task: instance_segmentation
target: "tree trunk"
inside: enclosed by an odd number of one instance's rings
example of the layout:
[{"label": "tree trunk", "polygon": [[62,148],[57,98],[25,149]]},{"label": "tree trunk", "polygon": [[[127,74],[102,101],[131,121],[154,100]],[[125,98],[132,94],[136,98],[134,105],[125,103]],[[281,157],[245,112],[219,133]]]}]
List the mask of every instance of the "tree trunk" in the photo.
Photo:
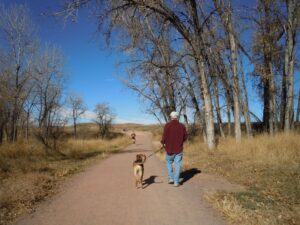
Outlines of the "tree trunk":
[{"label": "tree trunk", "polygon": [[204,106],[205,120],[206,136],[207,144],[209,149],[214,149],[215,147],[215,136],[214,123],[212,109],[211,96],[210,94],[206,76],[204,70],[204,63],[202,58],[200,55],[199,59],[201,60],[196,60],[197,67],[199,74],[199,79],[203,96]]},{"label": "tree trunk", "polygon": [[74,139],[78,138],[77,137],[77,123],[76,119],[77,121],[76,109],[73,108],[73,121],[74,135]]},{"label": "tree trunk", "polygon": [[283,74],[281,86],[281,96],[280,113],[280,127],[283,131],[284,128],[285,120],[285,112],[287,101],[287,92],[286,81],[287,83],[286,79],[286,75],[283,71]]},{"label": "tree trunk", "polygon": [[248,101],[248,96],[245,81],[245,76],[243,68],[243,63],[241,59],[241,63],[242,79],[242,90],[244,98],[243,101],[242,105],[245,122],[247,136],[250,137],[252,137],[252,129],[250,117]]},{"label": "tree trunk", "polygon": [[199,107],[199,103],[196,96],[193,85],[191,81],[190,77],[184,65],[183,68],[185,72],[185,77],[188,83],[188,92],[191,98],[192,104],[195,110],[196,118],[195,124],[199,123],[201,132],[202,133],[204,142],[206,142],[206,137],[205,128],[203,120],[203,116],[201,111]]},{"label": "tree trunk", "polygon": [[300,90],[299,88],[298,101],[298,106],[297,107],[296,116],[295,120],[298,122],[300,122]]},{"label": "tree trunk", "polygon": [[231,129],[232,131],[231,124],[231,118],[232,100],[231,87],[230,83],[228,83],[227,73],[226,73],[223,75],[227,76],[222,79],[223,85],[225,89],[226,108],[227,122],[227,135],[230,136],[231,136]]},{"label": "tree trunk", "polygon": [[226,99],[227,103],[226,107],[227,111],[226,115],[227,113],[227,130],[228,134],[226,135],[231,136],[231,114],[230,116],[231,112],[230,113],[231,109],[231,103],[227,97]]},{"label": "tree trunk", "polygon": [[293,0],[287,0],[287,4],[288,20],[286,26],[286,33],[287,31],[286,38],[285,59],[284,68],[284,72],[286,80],[286,105],[284,113],[284,132],[287,133],[290,131],[292,120],[293,107],[294,83],[294,77],[295,49],[295,39],[298,22],[297,21],[297,15],[296,13],[297,7],[295,7],[295,1]]},{"label": "tree trunk", "polygon": [[188,127],[188,120],[186,108],[186,102],[181,93],[181,92],[177,86],[177,88],[178,94],[180,102],[180,114],[184,115],[183,116],[185,125]]},{"label": "tree trunk", "polygon": [[[10,138],[10,142],[16,142],[17,140],[17,120],[18,122],[16,110],[14,108],[11,120],[11,129]],[[13,106],[16,107],[18,106]]]},{"label": "tree trunk", "polygon": [[232,72],[233,78],[234,96],[233,94],[234,110],[234,115],[235,133],[235,137],[237,142],[240,142],[241,140],[241,133],[240,114],[240,109],[239,98],[240,94],[239,81],[237,70],[237,52],[236,41],[233,34],[229,33],[230,46],[231,56]]},{"label": "tree trunk", "polygon": [[274,135],[276,128],[275,130],[276,122],[276,109],[275,88],[274,74],[273,73],[272,64],[273,63],[269,62],[269,72],[270,70],[269,79],[269,133],[272,135]]},{"label": "tree trunk", "polygon": [[26,121],[26,129],[25,127],[26,130],[25,137],[28,142],[29,139],[29,126],[30,118],[30,114],[31,113],[27,112]]},{"label": "tree trunk", "polygon": [[219,98],[218,83],[216,79],[217,78],[213,78],[213,92],[215,103],[215,107],[217,118],[219,131],[222,138],[225,138],[224,132],[222,126],[222,121],[220,109],[219,100]]},{"label": "tree trunk", "polygon": [[[176,104],[175,95],[174,86],[174,82],[171,75],[170,71],[167,69],[165,73],[166,78],[165,78],[167,83],[165,87],[164,87],[167,92],[167,95],[169,110],[168,114],[169,116],[172,111],[176,111]],[[169,65],[167,64],[166,64],[167,66]]]},{"label": "tree trunk", "polygon": [[74,139],[77,139],[77,124],[75,118],[74,120],[74,125],[73,123],[74,129]]},{"label": "tree trunk", "polygon": [[269,79],[266,78],[267,75],[264,74],[263,77],[263,111],[263,126],[265,131],[269,131],[270,112],[269,104],[270,103],[270,99],[269,92],[270,88]]},{"label": "tree trunk", "polygon": [[3,142],[4,134],[4,123],[1,122],[0,125],[0,146]]},{"label": "tree trunk", "polygon": [[240,91],[238,73],[237,50],[237,44],[234,30],[232,22],[232,14],[230,5],[225,5],[224,1],[220,1],[214,0],[214,3],[217,10],[219,14],[224,27],[226,32],[227,32],[229,42],[230,52],[231,66],[233,81],[233,88],[234,92],[233,97],[234,112],[234,116],[235,138],[238,143],[239,142],[241,141],[241,135],[240,112],[240,105],[239,101],[240,95]]}]

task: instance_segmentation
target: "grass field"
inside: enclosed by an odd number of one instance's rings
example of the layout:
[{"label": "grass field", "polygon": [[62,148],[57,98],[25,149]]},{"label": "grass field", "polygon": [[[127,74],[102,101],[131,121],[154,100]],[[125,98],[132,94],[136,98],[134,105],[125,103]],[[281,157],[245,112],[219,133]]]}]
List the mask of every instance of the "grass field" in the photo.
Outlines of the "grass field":
[{"label": "grass field", "polygon": [[[220,139],[218,146],[215,150],[208,150],[202,139],[196,137],[186,143],[184,147],[184,155],[183,170],[193,168],[197,168],[204,172],[219,175],[224,177],[231,182],[243,185],[247,191],[233,193],[221,192],[211,192],[207,194],[207,198],[225,217],[230,224],[256,225],[261,224],[267,225],[274,224],[300,224],[300,135],[297,131],[288,135],[282,134],[278,134],[272,137],[266,134],[259,134],[252,138],[243,138],[241,143],[236,143],[235,138]],[[157,142],[160,138],[163,129],[152,129]],[[159,154],[159,157],[164,158],[164,154]]]},{"label": "grass field", "polygon": [[[241,143],[236,143],[233,138],[221,139],[216,150],[211,151],[207,149],[205,144],[197,137],[185,143],[184,152],[184,169],[197,168],[203,172],[220,175],[234,183],[240,184],[246,187],[246,191],[230,193],[226,192],[212,192],[207,194],[207,199],[223,214],[230,224],[243,224],[247,225],[266,224],[299,224],[300,218],[300,148],[299,133],[292,133],[288,135],[278,134],[272,137],[266,134],[261,134],[251,138],[243,138]],[[21,214],[32,210],[36,204],[55,193],[60,182],[70,175],[82,170],[88,165],[104,158],[130,143],[130,138],[121,134],[124,129],[129,132],[134,131],[151,131],[156,142],[161,139],[162,127],[158,125],[152,125],[126,124],[114,125],[115,133],[105,140],[97,139],[97,126],[90,124],[82,124],[78,126],[78,140],[72,139],[72,127],[67,127],[66,132],[66,139],[59,145],[64,156],[59,154],[48,154],[39,143],[32,141],[0,146],[0,224],[5,224]]]},{"label": "grass field", "polygon": [[263,134],[250,139],[243,139],[241,143],[237,144],[233,138],[221,140],[216,150],[212,151],[207,150],[205,145],[196,140],[187,144],[185,150],[185,155],[186,163],[191,167],[196,167],[201,169],[201,171],[220,175],[225,177],[232,182],[244,185],[247,189],[247,191],[235,193],[209,193],[208,198],[214,205],[219,210],[223,213],[231,224],[299,224],[300,216],[300,134],[292,133],[288,135],[279,134],[272,137]]},{"label": "grass field", "polygon": [[[109,139],[96,139],[95,131],[96,127],[89,125],[81,125],[78,133],[80,138],[76,140],[72,138],[65,138],[59,145],[60,154],[53,152],[46,152],[44,146],[34,140],[26,141],[21,141],[15,144],[5,144],[0,147],[0,224],[8,224],[21,214],[32,211],[37,203],[52,195],[56,192],[59,185],[65,178],[73,174],[81,171],[87,166],[116,152],[130,143],[130,138],[124,134],[114,132]],[[67,132],[71,132],[72,128],[66,128],[66,136],[73,136]]]}]

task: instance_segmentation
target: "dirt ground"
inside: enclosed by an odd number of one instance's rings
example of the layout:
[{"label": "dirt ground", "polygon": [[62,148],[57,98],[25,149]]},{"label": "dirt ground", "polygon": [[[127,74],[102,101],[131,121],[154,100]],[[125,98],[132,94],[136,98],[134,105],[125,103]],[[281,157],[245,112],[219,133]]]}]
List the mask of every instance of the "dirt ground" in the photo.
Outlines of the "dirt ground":
[{"label": "dirt ground", "polygon": [[119,153],[87,169],[83,172],[74,176],[65,182],[56,196],[38,206],[34,213],[21,217],[16,221],[15,225],[135,225],[139,224],[148,225],[213,225],[226,224],[225,220],[205,201],[204,197],[205,191],[212,191],[222,189],[232,190],[240,188],[229,183],[224,179],[201,173],[201,168],[193,168],[182,173],[183,181],[183,185],[176,187],[167,183],[167,175],[164,163],[154,156],[147,159],[145,166],[144,185],[144,189],[136,189],[134,185],[132,163],[135,158],[135,154],[142,153],[149,155],[153,152],[151,134],[146,132],[137,132],[137,144],[131,145]]}]

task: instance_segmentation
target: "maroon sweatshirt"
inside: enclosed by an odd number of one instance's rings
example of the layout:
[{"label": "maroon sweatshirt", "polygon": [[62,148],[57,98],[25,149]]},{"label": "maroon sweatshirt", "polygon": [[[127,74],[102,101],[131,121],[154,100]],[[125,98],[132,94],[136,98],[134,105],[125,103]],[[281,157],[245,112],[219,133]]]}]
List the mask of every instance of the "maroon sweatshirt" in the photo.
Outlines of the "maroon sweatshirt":
[{"label": "maroon sweatshirt", "polygon": [[178,153],[182,152],[183,148],[183,143],[187,138],[187,134],[185,126],[182,124],[176,119],[172,120],[165,125],[163,134],[162,138],[161,143],[166,145],[166,152],[169,153]]}]

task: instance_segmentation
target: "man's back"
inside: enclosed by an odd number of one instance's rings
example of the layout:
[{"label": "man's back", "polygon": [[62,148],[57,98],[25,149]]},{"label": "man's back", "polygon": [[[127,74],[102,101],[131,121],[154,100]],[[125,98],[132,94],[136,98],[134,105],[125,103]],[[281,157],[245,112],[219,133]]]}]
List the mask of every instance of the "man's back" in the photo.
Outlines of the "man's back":
[{"label": "man's back", "polygon": [[173,119],[165,125],[164,130],[163,136],[161,142],[161,143],[166,145],[166,149],[167,153],[178,153],[182,151],[183,149],[183,142],[186,140],[187,136],[186,129],[184,125],[180,123],[179,122],[177,119]]}]

